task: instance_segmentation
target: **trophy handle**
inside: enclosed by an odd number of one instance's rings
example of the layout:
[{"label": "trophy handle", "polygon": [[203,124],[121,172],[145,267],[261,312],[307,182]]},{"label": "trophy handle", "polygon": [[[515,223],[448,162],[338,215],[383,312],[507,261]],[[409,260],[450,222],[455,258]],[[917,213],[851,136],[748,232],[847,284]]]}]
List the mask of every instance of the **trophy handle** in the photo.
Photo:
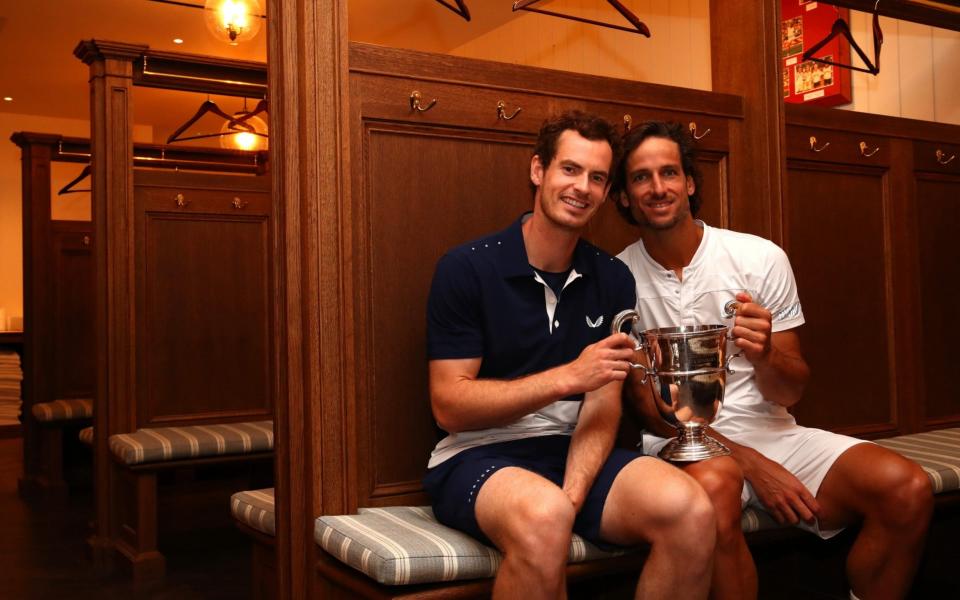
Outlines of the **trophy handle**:
[{"label": "trophy handle", "polygon": [[733,318],[735,315],[737,310],[741,305],[739,301],[734,299],[729,301],[724,305],[723,310],[725,318]]},{"label": "trophy handle", "polygon": [[[737,311],[741,305],[741,303],[735,299],[734,299],[727,302],[723,307],[724,317],[729,319],[735,317]],[[742,350],[727,357],[724,363],[724,368],[728,374],[734,374],[736,371],[729,366],[732,360],[741,356],[742,354]],[[735,338],[728,331],[727,339],[731,341]]]},{"label": "trophy handle", "polygon": [[[633,309],[627,309],[615,315],[611,324],[611,334],[621,333],[624,325],[628,322],[631,324],[630,330],[627,334],[635,343],[634,351],[646,351],[646,344],[642,339],[638,339],[633,333],[634,327],[640,317],[638,312]],[[646,383],[649,376],[655,374],[655,370],[650,368],[643,364],[630,362],[631,369],[640,369],[644,372],[640,383]]]}]

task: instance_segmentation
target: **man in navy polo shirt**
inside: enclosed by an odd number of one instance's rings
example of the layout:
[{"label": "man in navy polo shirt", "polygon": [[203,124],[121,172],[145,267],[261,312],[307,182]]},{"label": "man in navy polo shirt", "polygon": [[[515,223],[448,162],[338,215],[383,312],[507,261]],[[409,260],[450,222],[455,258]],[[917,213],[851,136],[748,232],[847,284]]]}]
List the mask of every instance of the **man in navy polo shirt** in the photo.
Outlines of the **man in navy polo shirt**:
[{"label": "man in navy polo shirt", "polygon": [[634,280],[624,264],[579,238],[582,231],[607,196],[619,136],[609,122],[576,111],[559,116],[543,125],[529,168],[534,190],[534,209],[505,230],[450,250],[438,263],[428,302],[428,341],[431,405],[438,424],[450,434],[434,449],[425,481],[438,520],[497,546],[505,554],[494,585],[494,597],[565,598],[565,569],[572,530],[600,546],[652,544],[637,588],[638,598],[705,598],[714,544],[715,520],[710,500],[688,475],[656,459],[613,447],[621,412],[621,387],[633,355],[632,344],[625,334],[607,335],[614,314],[635,306]]}]

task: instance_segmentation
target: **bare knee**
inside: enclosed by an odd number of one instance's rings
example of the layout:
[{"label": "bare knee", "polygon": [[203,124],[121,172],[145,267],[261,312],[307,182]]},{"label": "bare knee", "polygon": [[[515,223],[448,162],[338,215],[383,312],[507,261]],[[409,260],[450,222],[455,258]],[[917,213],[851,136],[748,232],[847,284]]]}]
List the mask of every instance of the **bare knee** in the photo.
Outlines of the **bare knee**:
[{"label": "bare knee", "polygon": [[572,505],[561,492],[557,497],[548,499],[540,498],[528,498],[518,504],[509,519],[508,532],[504,539],[503,548],[505,555],[528,564],[531,569],[549,571],[555,571],[563,568],[567,561],[573,523],[576,515]]},{"label": "bare knee", "polygon": [[933,493],[929,478],[919,466],[907,461],[898,461],[897,465],[890,465],[887,469],[884,499],[881,504],[881,510],[885,521],[897,527],[926,529],[933,509]]},{"label": "bare knee", "polygon": [[704,490],[692,478],[679,478],[660,488],[667,494],[665,499],[669,504],[668,508],[662,512],[659,524],[651,534],[651,543],[674,550],[694,560],[700,555],[705,559],[712,555],[715,542],[717,523],[714,506]]},{"label": "bare knee", "polygon": [[741,522],[741,494],[744,480],[742,471],[733,459],[724,457],[689,466],[686,470],[700,485],[713,504],[717,524],[718,544],[728,542],[742,535]]}]

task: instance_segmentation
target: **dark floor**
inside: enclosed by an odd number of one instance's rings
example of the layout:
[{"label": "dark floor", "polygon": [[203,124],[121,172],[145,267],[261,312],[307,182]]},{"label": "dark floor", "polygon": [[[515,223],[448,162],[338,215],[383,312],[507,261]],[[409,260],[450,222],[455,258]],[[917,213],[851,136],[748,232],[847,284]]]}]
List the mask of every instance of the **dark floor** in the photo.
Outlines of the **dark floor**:
[{"label": "dark floor", "polygon": [[[0,534],[0,599],[115,599],[146,598],[169,599],[242,599],[250,597],[250,546],[248,540],[230,525],[227,503],[223,503],[222,518],[196,518],[195,514],[177,514],[178,507],[161,504],[161,533],[160,548],[167,558],[167,576],[163,583],[146,590],[135,590],[127,577],[121,573],[103,577],[94,576],[92,562],[85,541],[93,511],[91,489],[82,481],[84,473],[81,465],[79,478],[75,469],[70,496],[65,500],[44,506],[23,501],[17,494],[17,480],[22,470],[22,444],[20,438],[0,440],[0,512],[3,524]],[[175,521],[190,521],[190,528],[177,527]]]}]

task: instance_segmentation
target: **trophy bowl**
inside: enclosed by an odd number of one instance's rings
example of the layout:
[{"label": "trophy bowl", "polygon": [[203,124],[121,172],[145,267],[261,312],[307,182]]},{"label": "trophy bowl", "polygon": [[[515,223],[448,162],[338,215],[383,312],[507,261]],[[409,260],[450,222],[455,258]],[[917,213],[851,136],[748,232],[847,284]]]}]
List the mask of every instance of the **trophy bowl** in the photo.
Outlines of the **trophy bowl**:
[{"label": "trophy bowl", "polygon": [[636,335],[633,329],[640,317],[636,310],[626,310],[616,315],[611,326],[612,332],[620,332],[624,324],[631,322],[631,335],[637,343],[635,349],[646,357],[647,364],[631,363],[632,368],[641,369],[644,373],[641,383],[651,383],[653,401],[661,417],[678,430],[678,435],[661,450],[660,457],[673,462],[692,462],[730,454],[730,450],[706,434],[706,428],[716,417],[722,406],[727,373],[732,356],[727,356],[726,348],[728,329],[726,325],[704,325],[672,327],[645,330]]}]

